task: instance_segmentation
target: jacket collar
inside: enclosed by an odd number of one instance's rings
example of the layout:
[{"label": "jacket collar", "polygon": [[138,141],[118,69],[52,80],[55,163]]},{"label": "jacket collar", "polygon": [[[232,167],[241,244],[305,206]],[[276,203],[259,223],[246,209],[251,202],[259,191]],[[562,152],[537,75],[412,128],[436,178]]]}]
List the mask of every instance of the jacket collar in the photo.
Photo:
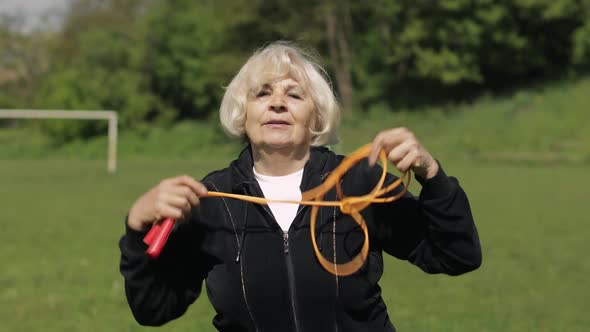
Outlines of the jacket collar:
[{"label": "jacket collar", "polygon": [[[328,161],[333,154],[327,147],[322,147],[310,146],[310,159],[305,163],[301,187],[303,192],[319,184],[324,177],[325,173],[329,172],[329,165]],[[232,187],[232,192],[243,192],[242,188],[256,182],[253,171],[253,159],[251,145],[247,145],[240,153],[237,159],[233,161],[230,165],[233,186]]]}]

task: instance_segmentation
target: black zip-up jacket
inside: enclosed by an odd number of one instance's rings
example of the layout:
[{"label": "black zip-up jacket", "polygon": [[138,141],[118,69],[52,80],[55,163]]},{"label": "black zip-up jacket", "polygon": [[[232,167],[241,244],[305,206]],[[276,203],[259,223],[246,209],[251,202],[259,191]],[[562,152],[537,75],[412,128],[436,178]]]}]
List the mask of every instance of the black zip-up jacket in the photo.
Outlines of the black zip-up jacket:
[{"label": "black zip-up jacket", "polygon": [[[120,269],[124,277],[127,300],[136,319],[141,325],[161,325],[182,315],[198,297],[204,279],[208,296],[216,312],[213,323],[219,331],[395,331],[388,315],[378,282],[383,272],[383,252],[416,265],[426,272],[458,275],[475,269],[481,265],[480,244],[466,195],[454,177],[448,177],[441,168],[436,176],[428,180],[417,178],[422,184],[421,196],[415,197],[408,193],[401,199],[392,203],[371,205],[361,212],[369,228],[370,250],[363,267],[351,276],[337,277],[324,270],[315,258],[310,235],[310,208],[301,206],[287,234],[283,233],[268,207],[227,198],[203,198],[188,222],[177,223],[159,259],[151,261],[145,254],[146,245],[141,242],[145,234],[128,228],[120,241],[121,257]],[[317,220],[316,237],[323,256],[339,263],[347,262],[359,252],[364,239],[362,229],[347,215],[332,207],[321,208]],[[210,190],[258,196],[264,196],[254,177],[251,151],[247,147],[228,168],[208,174],[202,181]],[[315,187],[344,159],[325,148],[312,147],[310,159],[305,165],[301,188],[303,192]],[[376,184],[381,174],[380,166],[370,168],[366,160],[353,167],[342,179],[341,186],[346,196],[357,196],[368,193]],[[336,200],[336,192],[332,190],[325,196],[324,200]],[[388,174],[386,183],[394,182],[395,176]]]}]

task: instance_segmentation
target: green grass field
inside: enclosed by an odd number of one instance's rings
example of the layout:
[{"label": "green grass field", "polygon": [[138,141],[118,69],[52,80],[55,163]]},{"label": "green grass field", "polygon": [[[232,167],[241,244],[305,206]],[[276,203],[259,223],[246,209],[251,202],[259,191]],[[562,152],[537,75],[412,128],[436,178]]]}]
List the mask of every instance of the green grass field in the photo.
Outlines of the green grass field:
[{"label": "green grass field", "polygon": [[[588,201],[590,173],[585,165],[536,166],[457,160],[442,160],[447,172],[458,177],[469,195],[481,238],[484,257],[483,266],[473,273],[458,277],[427,275],[407,263],[389,259],[381,284],[390,315],[400,331],[588,331],[590,319],[585,312],[589,304],[590,285],[587,278],[590,273],[590,262],[587,257],[590,228],[585,207]],[[2,270],[0,277],[0,331],[148,331],[135,323],[126,303],[122,278],[118,271],[119,252],[117,242],[123,231],[123,217],[134,198],[164,177],[184,172],[198,177],[228,163],[227,158],[210,156],[180,161],[122,161],[117,175],[107,175],[103,161],[78,161],[0,160],[1,244]],[[163,331],[214,331],[211,322],[213,312],[204,294],[180,320],[167,324]]]},{"label": "green grass field", "polygon": [[[589,218],[585,208],[588,203],[590,178],[590,114],[587,110],[590,79],[541,88],[524,90],[510,96],[482,99],[470,104],[432,108],[417,112],[389,112],[376,106],[357,116],[345,118],[342,125],[342,143],[334,148],[337,152],[346,153],[371,140],[378,131],[390,127],[405,126],[413,130],[429,150],[442,161],[447,173],[457,176],[468,193],[481,237],[484,259],[483,266],[474,273],[460,277],[428,276],[407,263],[389,259],[381,284],[390,315],[400,331],[590,331],[590,319],[584,312],[590,304]],[[222,136],[216,124],[184,122],[173,127],[121,132],[119,169],[116,175],[106,174],[106,137],[76,142],[56,148],[33,128],[1,128],[0,133],[0,242],[0,255],[3,263],[0,275],[0,331],[147,331],[135,323],[126,304],[122,278],[118,271],[119,250],[116,243],[123,232],[123,217],[136,197],[165,177],[186,173],[198,177],[225,165],[236,155],[237,147]],[[181,319],[166,326],[165,331],[212,331],[212,311],[205,295]]]}]

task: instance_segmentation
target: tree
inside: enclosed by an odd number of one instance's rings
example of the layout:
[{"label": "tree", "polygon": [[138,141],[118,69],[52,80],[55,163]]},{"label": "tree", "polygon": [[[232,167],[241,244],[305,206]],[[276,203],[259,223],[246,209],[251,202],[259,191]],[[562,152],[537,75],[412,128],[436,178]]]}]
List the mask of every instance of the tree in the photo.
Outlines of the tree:
[{"label": "tree", "polygon": [[353,12],[353,24],[355,28],[354,49],[358,50],[353,67],[353,76],[364,105],[387,99],[392,106],[409,105],[474,96],[478,91],[504,89],[521,83],[550,78],[571,68],[573,47],[572,37],[575,31],[579,31],[578,54],[585,54],[583,31],[579,29],[588,18],[584,18],[581,2],[576,0],[542,1],[523,0],[507,1],[478,0],[420,1],[386,1],[373,2]]},{"label": "tree", "polygon": [[[135,0],[115,1],[79,0],[74,2],[66,16],[64,26],[52,49],[51,67],[37,98],[38,104],[45,108],[74,109],[106,109],[119,111],[122,127],[132,127],[148,120],[157,110],[160,101],[153,96],[146,83],[146,75],[142,70],[143,52],[143,35],[138,23],[146,8],[146,1]],[[75,138],[92,136],[104,130],[104,124],[97,122],[84,122],[74,123],[62,121],[47,122],[44,128],[59,142],[67,141]]]},{"label": "tree", "polygon": [[5,95],[0,98],[5,100],[0,107],[31,107],[31,101],[40,81],[48,68],[48,58],[47,46],[51,38],[50,34],[39,31],[33,31],[28,33],[22,32],[22,26],[24,21],[24,17],[14,16],[0,16],[0,86]]},{"label": "tree", "polygon": [[328,45],[329,53],[333,64],[332,69],[336,78],[337,86],[341,99],[342,107],[345,112],[350,112],[352,107],[353,91],[351,76],[351,58],[350,39],[352,34],[351,11],[348,1],[337,2],[333,0],[330,0],[325,2],[325,14],[326,34],[325,38]]}]

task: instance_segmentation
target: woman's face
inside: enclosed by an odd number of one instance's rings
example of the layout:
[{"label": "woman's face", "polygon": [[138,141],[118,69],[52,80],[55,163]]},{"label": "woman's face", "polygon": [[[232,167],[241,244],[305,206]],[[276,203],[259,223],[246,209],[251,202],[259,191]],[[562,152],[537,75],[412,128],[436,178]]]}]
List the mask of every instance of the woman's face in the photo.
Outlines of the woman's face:
[{"label": "woman's face", "polygon": [[249,98],[246,108],[245,130],[250,142],[253,146],[264,147],[273,149],[294,148],[304,146],[310,147],[313,136],[310,131],[314,124],[315,105],[311,97],[296,80],[289,78],[283,78],[264,85],[256,95]]}]

